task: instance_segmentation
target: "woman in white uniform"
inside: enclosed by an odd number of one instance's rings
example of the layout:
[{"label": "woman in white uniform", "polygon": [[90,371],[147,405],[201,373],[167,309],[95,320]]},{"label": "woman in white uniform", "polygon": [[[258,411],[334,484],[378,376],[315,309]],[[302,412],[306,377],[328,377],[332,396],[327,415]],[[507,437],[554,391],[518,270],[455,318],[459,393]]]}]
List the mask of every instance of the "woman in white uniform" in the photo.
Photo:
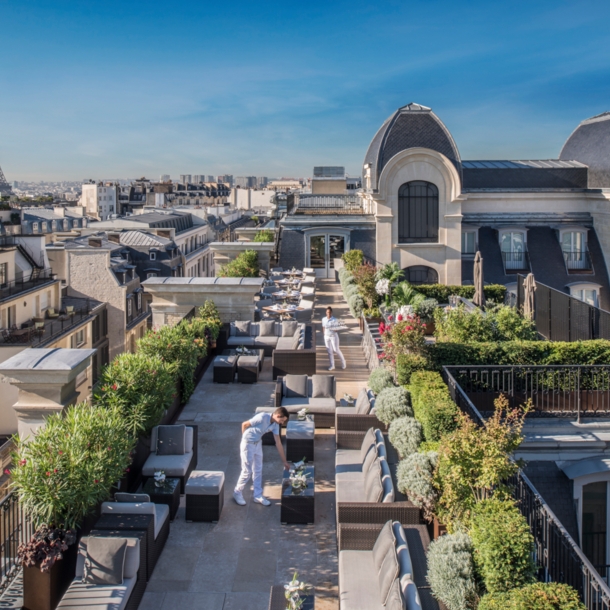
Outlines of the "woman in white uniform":
[{"label": "woman in white uniform", "polygon": [[339,324],[337,320],[333,315],[332,307],[329,306],[326,310],[326,317],[322,319],[322,323],[324,331],[324,340],[330,362],[330,366],[329,370],[335,370],[334,355],[335,353],[340,357],[342,370],[346,368],[346,362],[339,346],[339,336],[337,331],[332,329]]}]

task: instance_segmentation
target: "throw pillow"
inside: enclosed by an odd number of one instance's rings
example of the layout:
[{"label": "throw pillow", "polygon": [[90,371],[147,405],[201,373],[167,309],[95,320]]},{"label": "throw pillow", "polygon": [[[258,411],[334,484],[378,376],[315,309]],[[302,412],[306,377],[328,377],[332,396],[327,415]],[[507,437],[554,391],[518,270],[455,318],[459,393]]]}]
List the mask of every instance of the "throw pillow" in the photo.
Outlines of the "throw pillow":
[{"label": "throw pillow", "polygon": [[317,374],[312,376],[312,398],[334,398],[334,376],[330,375],[319,375]]},{"label": "throw pillow", "polygon": [[391,476],[391,472],[388,464],[385,459],[381,459],[380,462],[381,466],[382,476],[381,480],[383,491],[383,496],[381,501],[384,503],[390,503],[395,501],[395,492],[394,487]]},{"label": "throw pillow", "polygon": [[185,451],[185,445],[186,425],[160,425],[157,429],[157,455],[184,455]]},{"label": "throw pillow", "polygon": [[372,550],[373,560],[379,574],[383,561],[388,550],[395,547],[395,534],[394,536],[392,521],[387,521],[381,530]]},{"label": "throw pillow", "polygon": [[288,398],[307,398],[307,375],[293,375],[287,374],[284,379],[285,387],[285,396]]},{"label": "throw pillow", "polygon": [[259,322],[259,336],[275,336],[275,321],[271,320],[272,321],[263,321]]},{"label": "throw pillow", "polygon": [[364,414],[362,415],[368,414],[370,408],[370,404],[367,392],[365,388],[362,388],[359,393],[355,405],[355,413],[360,414]]},{"label": "throw pillow", "polygon": [[282,337],[293,337],[298,327],[298,323],[295,321],[283,321],[282,324]]},{"label": "throw pillow", "polygon": [[378,575],[381,598],[382,605],[385,605],[389,597],[390,590],[394,581],[398,582],[399,566],[395,548],[394,545],[387,550],[381,568]]},{"label": "throw pillow", "polygon": [[360,454],[360,459],[361,463],[364,463],[364,460],[371,446],[375,444],[375,438],[374,429],[371,427],[366,433],[363,440],[361,447]]},{"label": "throw pillow", "polygon": [[115,495],[115,502],[134,503],[151,502],[149,494],[136,494],[121,492],[116,492]]},{"label": "throw pillow", "polygon": [[369,502],[377,503],[381,502],[383,496],[382,475],[380,459],[378,458],[374,460],[365,476],[364,484],[366,501]]},{"label": "throw pillow", "polygon": [[127,542],[126,538],[117,538],[95,537],[90,536],[87,545],[87,554],[84,563],[83,577],[82,581],[87,584],[102,585],[118,585],[123,583],[123,574]]},{"label": "throw pillow", "polygon": [[249,337],[250,335],[250,321],[234,321],[235,332],[235,336],[240,337],[244,337],[242,336]]},{"label": "throw pillow", "polygon": [[366,456],[362,465],[362,472],[365,477],[372,464],[377,457],[377,453],[376,446],[372,445]]},{"label": "throw pillow", "polygon": [[391,585],[386,602],[385,606],[386,610],[403,610],[407,607],[405,601],[403,597],[399,579],[395,579]]}]

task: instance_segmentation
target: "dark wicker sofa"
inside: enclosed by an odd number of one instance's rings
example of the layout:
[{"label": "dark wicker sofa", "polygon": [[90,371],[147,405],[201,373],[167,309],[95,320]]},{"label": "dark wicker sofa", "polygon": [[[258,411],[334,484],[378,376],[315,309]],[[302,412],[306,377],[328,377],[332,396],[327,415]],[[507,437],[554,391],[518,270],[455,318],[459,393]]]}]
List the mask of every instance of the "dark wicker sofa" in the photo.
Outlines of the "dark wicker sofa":
[{"label": "dark wicker sofa", "polygon": [[337,407],[335,415],[336,445],[338,449],[360,449],[363,440],[366,433],[370,428],[379,429],[383,434],[387,434],[387,426],[383,422],[379,421],[374,413],[375,405],[375,396],[372,391],[362,388],[353,407]]}]

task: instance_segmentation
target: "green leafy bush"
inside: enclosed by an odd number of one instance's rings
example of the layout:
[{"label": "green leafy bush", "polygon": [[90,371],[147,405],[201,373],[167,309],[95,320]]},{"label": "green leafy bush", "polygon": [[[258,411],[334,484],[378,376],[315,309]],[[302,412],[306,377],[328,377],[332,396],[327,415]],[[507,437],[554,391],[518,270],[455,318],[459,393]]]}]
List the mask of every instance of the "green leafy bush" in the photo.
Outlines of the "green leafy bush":
[{"label": "green leafy bush", "polygon": [[393,263],[388,263],[379,269],[378,269],[376,278],[377,280],[386,279],[390,281],[390,284],[397,282],[404,277],[404,273],[396,262],[391,262]]},{"label": "green leafy bush", "polygon": [[398,452],[400,458],[405,458],[417,451],[422,441],[422,429],[421,425],[414,417],[404,416],[393,420],[390,425],[388,433],[390,442]]},{"label": "green leafy bush", "polygon": [[401,387],[387,387],[377,395],[375,403],[375,413],[378,419],[387,425],[397,418],[405,416],[413,417],[413,411],[409,404],[409,399],[407,391]]},{"label": "green leafy bush", "polygon": [[422,321],[428,323],[434,320],[435,313],[438,307],[438,302],[434,299],[429,299],[427,298],[414,305],[414,313],[419,316]]},{"label": "green leafy bush", "polygon": [[351,295],[348,299],[348,305],[352,316],[357,319],[361,317],[364,306],[364,302],[360,294],[356,293]]},{"label": "green leafy bush", "polygon": [[429,366],[429,361],[426,356],[419,354],[401,354],[397,356],[396,363],[396,377],[398,385],[407,385],[409,384],[413,374],[418,371],[428,370]]},{"label": "green leafy bush", "polygon": [[151,331],[138,341],[138,349],[142,354],[150,356],[160,356],[165,363],[174,366],[175,373],[182,383],[182,402],[186,403],[194,390],[194,382],[193,377],[200,351],[200,347],[193,339],[188,323],[184,321],[174,327],[164,326],[157,330]]},{"label": "green leafy bush", "polygon": [[253,241],[258,243],[259,242],[274,242],[274,232],[269,229],[262,229],[257,232],[255,236]]},{"label": "green leafy bush", "polygon": [[[434,298],[440,303],[449,303],[449,296],[456,295],[468,299],[472,299],[474,295],[475,290],[474,286],[449,285],[435,284],[417,285],[417,291],[428,298]],[[484,293],[487,300],[497,303],[504,303],[506,292],[506,286],[494,284],[484,286]]]},{"label": "green leafy bush", "polygon": [[423,294],[419,293],[413,285],[406,281],[402,281],[392,288],[392,304],[395,309],[403,306],[410,305],[414,306],[427,299]]},{"label": "green leafy bush", "polygon": [[352,272],[358,267],[362,265],[364,261],[364,256],[362,251],[357,249],[353,249],[346,252],[342,255],[342,260],[344,261],[345,267],[348,271]]},{"label": "green leafy bush", "polygon": [[375,395],[379,394],[384,389],[390,387],[394,387],[394,381],[392,372],[382,366],[380,366],[372,370],[369,376],[368,383],[367,382],[368,388],[372,390]]},{"label": "green leafy bush", "polygon": [[93,400],[102,407],[118,409],[122,415],[127,431],[135,438],[141,434],[149,434],[151,429],[159,423],[165,411],[171,404],[176,388],[174,368],[162,360],[160,356],[139,352],[134,354],[124,353],[114,358],[112,362],[102,370],[99,385],[100,389]]},{"label": "green leafy bush", "polygon": [[538,336],[534,322],[521,316],[515,308],[505,305],[495,305],[487,308],[485,313],[478,308],[470,312],[461,304],[459,307],[437,308],[434,314],[434,318],[436,326],[435,335],[438,341],[467,343],[471,342],[494,341],[536,340]]},{"label": "green leafy bush", "polygon": [[357,285],[355,284],[346,284],[344,292],[344,296],[347,302],[352,296],[356,296],[359,295],[359,291]]},{"label": "green leafy bush", "polygon": [[218,275],[220,277],[259,277],[259,272],[258,253],[253,250],[246,250],[240,253],[235,259],[226,264],[221,266]]},{"label": "green leafy bush", "polygon": [[535,571],[532,558],[534,541],[528,523],[512,501],[504,501],[494,498],[478,503],[472,522],[470,533],[474,547],[474,558],[476,567],[482,578],[489,593],[497,593],[520,587],[532,581]]},{"label": "green leafy bush", "polygon": [[409,500],[422,510],[424,516],[428,521],[432,520],[438,493],[432,482],[432,477],[438,456],[434,451],[423,452],[420,444],[419,451],[412,453],[400,461],[397,470],[397,484],[399,491],[408,496]]},{"label": "green leafy bush", "polygon": [[545,583],[535,582],[520,588],[513,589],[505,593],[486,594],[481,600],[477,610],[586,610],[586,606],[581,602],[577,591],[567,584],[552,582]]},{"label": "green leafy bush", "polygon": [[366,304],[367,308],[373,308],[379,301],[379,296],[376,291],[376,269],[373,265],[367,264],[356,267],[353,271],[353,275],[359,292]]},{"label": "green leafy bush", "polygon": [[366,308],[363,310],[363,314],[367,319],[374,318],[381,318],[381,312],[379,308],[375,306],[375,307],[370,308]]},{"label": "green leafy bush", "polygon": [[440,440],[443,435],[456,429],[459,409],[451,397],[447,386],[439,373],[431,371],[421,371],[411,374],[409,389],[414,414],[416,418],[422,425],[424,436],[427,441],[435,442]]},{"label": "green leafy bush", "polygon": [[218,309],[214,302],[211,300],[206,300],[203,306],[200,307],[198,311],[198,317],[202,319],[209,332],[210,338],[216,341],[222,328],[222,323]]},{"label": "green leafy bush", "polygon": [[135,441],[126,428],[123,414],[118,408],[100,408],[83,403],[67,408],[64,413],[51,415],[33,438],[17,439],[17,450],[13,456],[12,485],[19,497],[25,513],[31,516],[36,527],[44,523],[55,527],[78,528],[88,514],[101,502],[108,499],[112,488],[123,476],[130,463],[130,454]]},{"label": "green leafy bush", "polygon": [[464,533],[442,536],[430,544],[427,557],[428,570],[427,579],[435,598],[444,603],[449,610],[474,610],[477,606],[479,595],[472,553],[472,542],[468,535]]}]

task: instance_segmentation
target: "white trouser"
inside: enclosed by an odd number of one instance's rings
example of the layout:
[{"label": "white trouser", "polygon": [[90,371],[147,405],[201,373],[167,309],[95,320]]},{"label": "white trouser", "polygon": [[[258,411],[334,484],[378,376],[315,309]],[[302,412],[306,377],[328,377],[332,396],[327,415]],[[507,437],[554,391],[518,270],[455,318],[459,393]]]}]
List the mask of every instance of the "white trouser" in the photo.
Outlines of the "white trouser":
[{"label": "white trouser", "polygon": [[262,485],[262,478],[263,456],[262,441],[255,443],[250,443],[243,440],[240,445],[241,471],[238,481],[234,490],[242,493],[251,476],[252,477],[254,486],[254,498],[261,496],[263,492]]},{"label": "white trouser", "polygon": [[325,334],[324,339],[330,362],[330,366],[334,367],[335,365],[333,352],[337,354],[341,361],[342,367],[345,367],[346,365],[345,359],[339,347],[339,337],[336,332],[329,334]]}]

